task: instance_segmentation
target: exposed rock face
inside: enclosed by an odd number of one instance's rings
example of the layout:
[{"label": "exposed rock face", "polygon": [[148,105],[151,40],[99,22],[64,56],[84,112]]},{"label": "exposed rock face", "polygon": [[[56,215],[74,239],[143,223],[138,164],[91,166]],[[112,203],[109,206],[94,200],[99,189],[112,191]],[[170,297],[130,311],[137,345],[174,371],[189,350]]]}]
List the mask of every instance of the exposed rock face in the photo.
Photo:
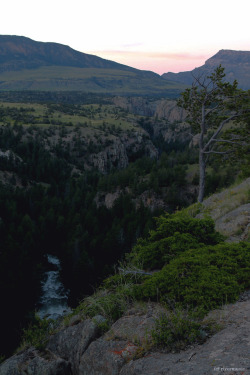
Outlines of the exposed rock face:
[{"label": "exposed rock face", "polygon": [[157,106],[157,102],[151,102],[144,98],[140,97],[128,97],[130,98],[124,97],[115,97],[114,99],[113,97],[113,102],[115,105],[128,111],[128,112],[143,116],[153,116],[155,112]]},{"label": "exposed rock face", "polygon": [[73,375],[77,375],[81,357],[84,352],[89,345],[91,341],[97,337],[98,333],[98,329],[96,325],[90,320],[85,320],[85,321],[76,325],[67,328],[63,330],[52,336],[48,344],[47,349],[56,355],[71,363],[71,369]]},{"label": "exposed rock face", "polygon": [[3,363],[0,367],[0,375],[22,375],[26,374],[31,375],[71,375],[71,364],[63,359],[58,357],[51,353],[44,354],[43,357],[38,351],[33,348],[31,348],[26,351],[11,357]]},{"label": "exposed rock face", "polygon": [[[187,115],[185,110],[179,107],[178,106],[176,100],[162,99],[163,100],[150,101],[144,98],[135,98],[115,97],[113,100],[114,104],[128,111],[138,115],[151,117],[153,137],[157,137],[160,135],[162,135],[165,141],[169,143],[178,141],[182,143],[191,140],[190,129],[190,125],[184,122]],[[165,120],[164,122],[158,120]]]},{"label": "exposed rock face", "polygon": [[[229,241],[233,241],[250,240],[250,203],[247,202],[248,198],[247,196],[250,186],[250,177],[237,186],[227,189],[208,198],[203,201],[204,212],[212,217],[215,222],[215,229],[227,237]],[[203,216],[203,212],[197,216],[199,217]]]},{"label": "exposed rock face", "polygon": [[164,127],[156,125],[155,130],[155,134],[159,134],[161,133],[165,141],[169,143],[171,142],[175,142],[184,143],[189,142],[192,140],[192,136],[190,133],[190,126],[186,123],[177,123],[177,124],[170,126],[172,125],[164,126]]},{"label": "exposed rock face", "polygon": [[104,193],[98,192],[95,198],[95,202],[98,208],[104,205],[106,208],[110,209],[113,207],[114,203],[119,197],[122,192],[121,190],[118,190],[113,193]]},{"label": "exposed rock face", "polygon": [[0,159],[1,157],[3,158],[10,159],[12,158],[15,163],[24,161],[17,155],[10,150],[5,151],[1,151],[0,149]]},{"label": "exposed rock face", "polygon": [[112,102],[119,107],[124,109],[132,113],[143,116],[155,117],[162,118],[166,119],[169,123],[183,122],[185,120],[186,114],[184,110],[177,106],[177,102],[174,100],[163,99],[163,100],[150,101],[144,98],[140,97],[115,97]]},{"label": "exposed rock face", "polygon": [[109,172],[112,168],[121,169],[128,167],[130,156],[140,151],[151,158],[158,158],[158,151],[151,141],[150,139],[145,138],[145,134],[141,133],[134,133],[133,137],[125,136],[121,138],[117,138],[113,141],[112,145],[106,148],[98,153],[94,153],[89,156],[89,161],[92,166],[97,167],[100,172],[105,173]]},{"label": "exposed rock face", "polygon": [[79,375],[95,375],[99,374],[106,375],[114,375],[119,374],[121,369],[125,363],[128,352],[129,354],[129,349],[125,341],[108,341],[100,339],[91,344],[84,354],[81,360],[79,371]]},{"label": "exposed rock face", "polygon": [[162,118],[166,119],[169,123],[183,122],[186,118],[186,114],[185,110],[177,106],[177,102],[173,100],[161,100],[157,105],[155,111],[154,116],[158,116],[158,118]]},{"label": "exposed rock face", "polygon": [[[223,309],[212,312],[216,317],[218,323],[224,324],[225,328],[216,334],[203,344],[178,353],[153,353],[148,356],[135,361],[131,361],[123,367],[119,375],[179,375],[184,375],[188,374],[197,375],[209,375],[218,372],[223,372],[223,367],[230,374],[249,374],[249,351],[250,339],[249,335],[250,329],[250,300],[226,306]],[[215,318],[212,314],[211,318]]]},{"label": "exposed rock face", "polygon": [[[248,291],[239,301],[234,304],[227,305],[220,309],[212,311],[204,320],[204,324],[212,318],[224,328],[210,338],[202,345],[195,345],[179,353],[153,352],[149,353],[144,357],[136,359],[135,355],[141,344],[141,340],[145,339],[153,324],[154,309],[149,307],[147,311],[141,314],[136,310],[132,310],[126,315],[117,321],[105,335],[95,340],[94,330],[90,321],[86,321],[67,328],[52,337],[45,353],[40,353],[33,348],[12,357],[3,363],[0,367],[0,375],[7,375],[110,375],[184,375],[188,374],[197,375],[209,375],[215,372],[222,372],[226,367],[230,374],[249,374],[250,318],[250,294]],[[78,329],[80,333],[76,333]]]},{"label": "exposed rock face", "polygon": [[126,314],[114,323],[109,331],[104,335],[104,339],[109,341],[112,340],[121,340],[126,341],[130,343],[135,346],[141,345],[146,339],[146,335],[149,340],[150,338],[150,332],[154,326],[155,318],[161,310],[156,304],[148,304],[147,310],[143,312],[139,309],[133,308],[129,310]]},{"label": "exposed rock face", "polygon": [[123,143],[117,142],[111,147],[107,148],[107,149],[96,154],[92,154],[89,158],[94,167],[97,167],[100,172],[105,173],[106,173],[116,166],[116,168],[121,169],[126,168],[128,165],[128,158],[125,145]]},{"label": "exposed rock face", "polygon": [[[162,197],[158,197],[155,192],[151,191],[144,191],[144,192],[134,199],[132,200],[135,202],[136,208],[140,208],[141,202],[145,208],[146,207],[153,211],[160,208],[166,210],[167,210],[168,206],[167,205]],[[95,202],[98,208],[99,207],[104,206],[109,209],[111,209],[116,201],[124,191],[123,190],[119,189],[112,193],[106,192],[98,192],[95,198]],[[129,193],[131,191],[128,187],[124,190]]]},{"label": "exposed rock face", "polygon": [[153,211],[160,208],[166,210],[167,210],[168,206],[167,205],[162,197],[158,197],[156,193],[152,191],[146,191],[141,194],[134,200],[137,208],[139,208],[140,204],[143,203],[144,207],[148,207],[151,211]]}]

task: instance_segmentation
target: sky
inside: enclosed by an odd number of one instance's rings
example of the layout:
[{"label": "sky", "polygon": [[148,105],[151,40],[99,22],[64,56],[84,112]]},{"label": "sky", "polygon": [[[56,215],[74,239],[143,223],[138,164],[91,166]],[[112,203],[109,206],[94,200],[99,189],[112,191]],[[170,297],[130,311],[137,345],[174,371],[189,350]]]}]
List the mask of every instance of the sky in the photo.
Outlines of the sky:
[{"label": "sky", "polygon": [[143,70],[150,70],[159,74],[191,70],[204,64],[206,60],[215,54],[221,49],[244,50],[250,51],[250,24],[249,20],[250,0],[212,0],[206,1],[200,0],[75,0],[7,0],[1,6],[0,35],[18,35],[25,36],[37,41],[62,43],[82,52],[92,54]]}]

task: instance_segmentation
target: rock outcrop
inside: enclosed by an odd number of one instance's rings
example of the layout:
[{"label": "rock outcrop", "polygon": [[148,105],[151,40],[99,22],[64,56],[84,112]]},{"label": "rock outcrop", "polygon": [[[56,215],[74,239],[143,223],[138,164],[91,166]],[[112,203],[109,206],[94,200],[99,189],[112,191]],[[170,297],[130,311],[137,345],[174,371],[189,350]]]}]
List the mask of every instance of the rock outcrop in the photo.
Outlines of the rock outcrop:
[{"label": "rock outcrop", "polygon": [[238,242],[244,240],[250,241],[250,205],[248,196],[250,187],[250,177],[238,185],[227,189],[219,193],[215,194],[204,200],[202,211],[197,217],[201,217],[205,214],[209,214],[215,222],[215,229],[226,236],[228,241]]},{"label": "rock outcrop", "polygon": [[89,158],[91,164],[95,167],[101,172],[105,174],[113,168],[115,167],[118,169],[123,169],[127,167],[129,163],[125,145],[122,143],[118,141],[116,141],[112,146],[100,152],[95,154],[91,154]]},{"label": "rock outcrop", "polygon": [[168,122],[172,124],[177,122],[180,123],[184,121],[186,117],[186,113],[185,110],[177,106],[177,102],[173,100],[160,100],[162,101],[158,102],[155,110],[154,116],[159,118],[163,118],[167,120]]},{"label": "rock outcrop", "polygon": [[91,342],[98,336],[98,329],[97,325],[93,322],[88,319],[78,324],[67,328],[60,331],[50,338],[47,348],[48,351],[53,353],[57,356],[62,358],[71,364],[71,370],[73,375],[77,375],[79,372],[79,367],[82,355],[86,350]]},{"label": "rock outcrop", "polygon": [[128,166],[130,157],[139,152],[152,158],[158,158],[158,151],[149,138],[142,132],[135,132],[131,137],[127,135],[120,138],[116,137],[113,141],[111,145],[105,148],[101,151],[97,153],[93,153],[89,155],[88,159],[86,164],[96,167],[99,171],[105,174],[114,168],[117,169],[123,169]]},{"label": "rock outcrop", "polygon": [[131,113],[132,113],[143,116],[154,116],[158,101],[154,101],[152,102],[142,97],[123,97],[117,96],[113,98],[113,103],[117,106]]},{"label": "rock outcrop", "polygon": [[71,363],[57,356],[52,353],[48,353],[41,355],[35,348],[31,348],[23,352],[19,353],[13,356],[3,363],[0,367],[0,375],[22,375],[26,374],[35,375],[71,375]]},{"label": "rock outcrop", "polygon": [[232,375],[241,374],[248,375],[250,368],[249,364],[250,328],[250,292],[244,294],[243,298],[234,304],[224,306],[223,308],[212,311],[204,320],[204,325],[208,321],[214,320],[221,326],[221,330],[201,345],[196,344],[178,353],[170,353],[162,351],[150,351],[144,356],[140,352],[142,343],[149,335],[154,323],[154,308],[149,306],[146,312],[132,310],[116,322],[106,334],[98,338],[97,334],[98,330],[94,323],[88,320],[66,328],[52,336],[45,351],[41,353],[31,348],[10,358],[0,366],[0,375],[131,375],[184,375],[188,374],[197,375],[208,375],[218,372],[228,371]]},{"label": "rock outcrop", "polygon": [[114,97],[113,102],[115,105],[128,111],[128,112],[143,116],[155,117],[162,118],[166,120],[170,123],[182,122],[185,120],[186,114],[184,110],[177,106],[177,102],[174,100],[164,99],[151,101],[145,98],[139,97]]},{"label": "rock outcrop", "polygon": [[226,305],[223,309],[214,311],[206,319],[214,319],[225,328],[209,339],[202,345],[196,345],[185,351],[178,353],[170,353],[154,352],[143,358],[128,362],[122,369],[119,375],[181,375],[207,375],[225,372],[232,375],[241,374],[246,375],[250,373],[249,358],[249,354],[250,338],[249,334],[250,330],[250,300],[244,302],[240,302],[230,305]]}]

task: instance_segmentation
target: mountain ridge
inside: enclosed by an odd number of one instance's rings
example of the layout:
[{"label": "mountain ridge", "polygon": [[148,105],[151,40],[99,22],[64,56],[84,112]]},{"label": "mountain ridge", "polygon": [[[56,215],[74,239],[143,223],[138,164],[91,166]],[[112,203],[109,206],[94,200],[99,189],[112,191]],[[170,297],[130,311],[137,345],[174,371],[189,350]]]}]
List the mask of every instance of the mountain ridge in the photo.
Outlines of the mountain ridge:
[{"label": "mountain ridge", "polygon": [[238,81],[239,87],[245,90],[250,89],[250,51],[239,51],[223,49],[220,50],[214,55],[205,61],[205,64],[190,71],[186,71],[177,73],[168,72],[163,74],[162,77],[168,80],[170,80],[186,85],[191,85],[193,81],[193,76],[198,76],[204,72],[209,74],[215,68],[220,65],[221,65],[225,68],[226,78],[229,82],[233,82],[235,79]]},{"label": "mountain ridge", "polygon": [[62,44],[50,42],[38,42],[26,37],[22,36],[0,35],[0,91],[32,90],[37,91],[77,91],[114,94],[136,95],[140,94],[161,94],[175,96],[184,88],[181,85],[164,80],[161,76],[154,72],[141,70],[93,55],[88,54],[77,51],[68,46]]},{"label": "mountain ridge", "polygon": [[[87,68],[91,67],[121,69],[129,70],[133,71],[138,70],[125,65],[101,58],[97,56],[80,52],[66,45],[52,42],[45,42],[35,41],[28,37],[13,35],[0,35],[0,62],[1,70],[8,67],[8,65],[4,66],[3,64],[7,64],[12,62],[17,63],[13,66],[20,69],[20,63],[22,63],[21,68],[45,65],[52,65],[67,66]],[[25,61],[25,57],[29,57],[29,61]],[[30,64],[30,58],[35,60]],[[17,60],[18,58],[22,58],[22,60]],[[26,67],[24,63],[28,64]]]},{"label": "mountain ridge", "polygon": [[237,80],[241,89],[250,89],[250,51],[221,50],[206,61],[204,65],[189,71],[177,73],[165,73],[161,76],[155,72],[138,69],[93,55],[77,51],[66,45],[52,42],[38,42],[24,36],[10,35],[0,35],[0,91],[77,91],[121,95],[162,95],[170,97],[177,97],[193,80],[193,76],[199,76],[202,72],[209,73],[220,64],[225,67],[226,79],[231,82]]}]

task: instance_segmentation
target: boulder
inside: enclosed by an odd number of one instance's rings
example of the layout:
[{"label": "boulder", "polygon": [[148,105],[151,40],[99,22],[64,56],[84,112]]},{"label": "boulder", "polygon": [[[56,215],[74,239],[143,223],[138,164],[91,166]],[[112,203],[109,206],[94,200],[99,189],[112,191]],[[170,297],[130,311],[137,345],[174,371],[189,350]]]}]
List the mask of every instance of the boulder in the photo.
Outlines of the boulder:
[{"label": "boulder", "polygon": [[69,362],[52,354],[48,352],[40,353],[35,348],[31,348],[23,352],[17,354],[11,357],[3,363],[0,367],[0,374],[3,375],[72,375],[71,366]]},{"label": "boulder", "polygon": [[51,337],[47,346],[47,349],[56,355],[71,363],[72,373],[73,375],[78,374],[79,365],[81,356],[89,345],[97,336],[99,331],[97,325],[89,319],[73,326],[68,327],[60,331]]},{"label": "boulder", "polygon": [[107,341],[101,338],[91,343],[91,344],[81,358],[79,370],[79,375],[119,375],[120,371],[123,366],[133,355],[137,349],[136,346],[126,341]]},{"label": "boulder", "polygon": [[124,365],[119,375],[185,375],[189,374],[196,375],[207,375],[225,372],[232,375],[242,374],[249,375],[250,368],[249,364],[250,330],[250,293],[244,296],[243,302],[238,302],[234,304],[226,305],[222,308],[210,312],[204,320],[204,324],[208,321],[215,321],[221,326],[221,330],[201,345],[197,344],[189,348],[178,353],[163,353],[156,352],[139,359],[131,361]]},{"label": "boulder", "polygon": [[146,341],[151,339],[150,333],[153,328],[155,323],[155,319],[153,315],[154,314],[153,309],[151,310],[149,306],[146,313],[140,314],[135,311],[130,310],[127,314],[115,322],[112,326],[110,330],[106,333],[104,337],[106,340],[110,340],[114,339],[119,340],[126,340],[135,344],[140,345]]}]

